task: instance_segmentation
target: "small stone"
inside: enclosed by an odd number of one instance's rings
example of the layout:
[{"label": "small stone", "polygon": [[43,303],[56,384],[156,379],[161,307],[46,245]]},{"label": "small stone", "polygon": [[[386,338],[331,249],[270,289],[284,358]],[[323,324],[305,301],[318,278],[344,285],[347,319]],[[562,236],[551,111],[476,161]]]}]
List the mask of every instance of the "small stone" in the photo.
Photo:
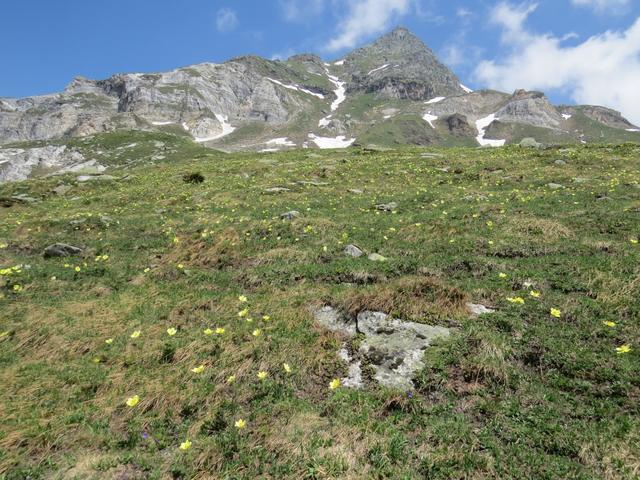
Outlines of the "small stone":
[{"label": "small stone", "polygon": [[382,262],[387,261],[387,258],[377,253],[372,253],[368,255],[368,259],[371,261],[375,261]]},{"label": "small stone", "polygon": [[270,193],[268,194],[275,193],[283,193],[288,192],[291,190],[290,189],[283,187],[269,187],[264,190],[265,193]]},{"label": "small stone", "polygon": [[466,307],[470,314],[475,315],[481,315],[486,314],[493,313],[496,311],[481,304],[466,303]]},{"label": "small stone", "polygon": [[391,203],[383,204],[379,204],[375,205],[375,208],[380,211],[385,211],[389,212],[395,210],[398,206],[396,202],[389,202]]},{"label": "small stone", "polygon": [[83,249],[79,247],[61,243],[56,243],[45,248],[44,253],[44,258],[61,257],[66,257],[82,253]]},{"label": "small stone", "polygon": [[530,137],[526,137],[521,140],[519,144],[522,147],[529,148],[533,148],[540,149],[542,146],[542,144],[536,141],[535,138]]},{"label": "small stone", "polygon": [[549,183],[548,182],[547,187],[553,190],[561,189],[564,188],[563,185],[555,183]]},{"label": "small stone", "polygon": [[291,210],[293,211],[286,212],[280,215],[281,220],[286,220],[290,221],[301,216],[300,212],[299,212],[295,210]]},{"label": "small stone", "polygon": [[51,190],[57,195],[64,195],[69,192],[72,188],[71,186],[67,185],[60,185]]},{"label": "small stone", "polygon": [[357,258],[363,255],[364,253],[360,248],[355,245],[351,244],[345,247],[344,252],[345,255]]},{"label": "small stone", "polygon": [[360,189],[349,189],[348,192],[353,194],[357,194],[357,195],[365,193]]},{"label": "small stone", "polygon": [[563,166],[568,165],[566,164],[568,163],[563,160],[557,159],[559,160],[555,160],[554,164],[557,166]]}]

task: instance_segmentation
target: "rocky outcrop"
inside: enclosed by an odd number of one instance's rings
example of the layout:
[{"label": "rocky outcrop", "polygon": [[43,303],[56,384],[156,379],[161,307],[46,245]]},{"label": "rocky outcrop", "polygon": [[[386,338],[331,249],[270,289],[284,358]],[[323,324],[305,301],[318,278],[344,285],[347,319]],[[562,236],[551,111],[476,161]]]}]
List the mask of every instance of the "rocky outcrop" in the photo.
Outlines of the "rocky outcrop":
[{"label": "rocky outcrop", "polygon": [[524,90],[517,90],[507,101],[505,105],[496,112],[496,116],[500,121],[505,122],[522,123],[545,128],[555,128],[559,127],[563,119],[559,112],[548,100],[542,92],[528,92]]},{"label": "rocky outcrop", "polygon": [[83,155],[76,151],[70,149],[64,146],[50,146],[31,148],[14,148],[0,149],[0,182],[4,182],[25,180],[35,173],[42,175],[62,171],[80,171],[84,168],[94,168],[100,170],[105,169],[94,161],[86,161]]}]

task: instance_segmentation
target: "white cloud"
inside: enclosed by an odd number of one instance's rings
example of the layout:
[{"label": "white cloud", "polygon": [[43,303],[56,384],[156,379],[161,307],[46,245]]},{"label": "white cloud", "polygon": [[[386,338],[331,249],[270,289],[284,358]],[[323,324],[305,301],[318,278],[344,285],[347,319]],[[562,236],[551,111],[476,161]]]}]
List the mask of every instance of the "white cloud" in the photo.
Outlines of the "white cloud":
[{"label": "white cloud", "polygon": [[391,21],[409,13],[414,0],[347,0],[342,4],[346,4],[346,11],[340,12],[341,19],[338,26],[338,33],[326,46],[326,50],[333,51],[355,47],[361,40],[371,35],[380,33],[389,28]]},{"label": "white cloud", "polygon": [[486,60],[480,63],[475,71],[476,78],[489,87],[509,91],[521,88],[565,92],[575,101],[579,103],[604,105],[619,110],[635,123],[640,124],[640,25],[640,17],[626,31],[608,31],[591,37],[581,43],[565,46],[566,37],[556,37],[550,34],[539,34],[528,31],[524,26],[527,16],[535,10],[536,4],[515,6],[503,2],[492,10],[491,21],[503,29],[502,41],[512,50],[501,60]]},{"label": "white cloud", "polygon": [[599,12],[605,12],[616,13],[621,11],[627,7],[631,4],[631,0],[571,0],[572,5],[589,7]]},{"label": "white cloud", "polygon": [[303,22],[315,17],[323,12],[325,7],[325,0],[279,0],[280,7],[284,16],[285,20],[292,22]]},{"label": "white cloud", "polygon": [[216,27],[218,31],[224,33],[229,32],[233,30],[237,27],[238,23],[238,19],[235,11],[229,8],[222,8],[218,10],[216,18]]}]

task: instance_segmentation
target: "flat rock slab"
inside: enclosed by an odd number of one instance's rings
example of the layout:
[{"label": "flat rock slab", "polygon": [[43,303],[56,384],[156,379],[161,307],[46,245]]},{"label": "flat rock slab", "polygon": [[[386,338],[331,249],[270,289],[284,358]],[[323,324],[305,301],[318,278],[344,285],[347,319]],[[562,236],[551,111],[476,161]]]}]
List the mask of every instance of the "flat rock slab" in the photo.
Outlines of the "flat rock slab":
[{"label": "flat rock slab", "polygon": [[346,255],[355,258],[361,257],[364,253],[358,246],[352,244],[345,246],[344,253]]},{"label": "flat rock slab", "polygon": [[43,255],[45,258],[60,257],[66,257],[82,253],[83,249],[82,248],[62,243],[56,243],[45,248]]},{"label": "flat rock slab", "polygon": [[300,212],[299,212],[295,210],[291,210],[293,211],[286,212],[280,215],[281,220],[288,220],[290,221],[301,216]]},{"label": "flat rock slab", "polygon": [[379,383],[387,387],[408,390],[415,388],[412,379],[416,372],[424,368],[423,353],[435,340],[446,338],[450,335],[450,330],[444,327],[433,326],[395,319],[382,312],[363,311],[358,314],[356,321],[348,318],[343,312],[330,306],[326,306],[312,310],[315,320],[329,330],[340,332],[351,338],[357,333],[364,335],[357,352],[352,357],[344,347],[338,354],[349,366],[349,375],[342,380],[344,385],[358,388],[362,386],[361,365],[370,365],[375,370],[374,379]]},{"label": "flat rock slab", "polygon": [[389,212],[394,210],[397,209],[398,205],[396,202],[388,202],[390,203],[383,204],[379,204],[375,205],[375,208],[380,211],[384,211]]},{"label": "flat rock slab", "polygon": [[471,314],[476,316],[486,314],[493,313],[496,311],[495,310],[480,304],[467,303],[466,305],[467,311]]},{"label": "flat rock slab", "polygon": [[265,193],[272,194],[283,193],[292,191],[288,188],[282,187],[269,187],[264,190]]}]

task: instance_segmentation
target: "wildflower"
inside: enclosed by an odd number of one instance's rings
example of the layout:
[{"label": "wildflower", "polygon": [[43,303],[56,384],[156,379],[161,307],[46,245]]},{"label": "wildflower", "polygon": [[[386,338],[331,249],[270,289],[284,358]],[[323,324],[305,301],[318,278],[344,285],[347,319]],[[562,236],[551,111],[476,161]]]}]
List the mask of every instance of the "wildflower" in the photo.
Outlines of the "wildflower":
[{"label": "wildflower", "polygon": [[143,270],[144,273],[148,273],[150,270],[150,268],[148,267]]},{"label": "wildflower", "polygon": [[561,316],[561,310],[555,308],[551,308],[550,313],[550,315],[556,318],[560,318]]},{"label": "wildflower", "polygon": [[267,378],[268,374],[266,371],[259,371],[257,375],[258,379],[263,380]]},{"label": "wildflower", "polygon": [[219,327],[215,329],[215,333],[218,335],[221,335],[225,333],[225,329],[220,327]]},{"label": "wildflower", "polygon": [[506,278],[507,276],[507,274],[503,272],[500,272],[499,274],[499,278]]},{"label": "wildflower", "polygon": [[639,242],[639,240],[634,238],[635,239],[630,239],[630,242],[633,244],[638,244]]},{"label": "wildflower", "polygon": [[23,290],[23,287],[21,285],[15,284],[13,287],[13,291],[15,292],[19,292]]},{"label": "wildflower", "polygon": [[178,263],[177,268],[181,270],[184,269],[184,265],[183,264],[179,264]]},{"label": "wildflower", "polygon": [[141,331],[139,330],[135,330],[130,336],[131,339],[135,339],[139,337],[141,335]]},{"label": "wildflower", "polygon": [[79,272],[81,271],[81,267],[77,266],[74,268],[75,272]]},{"label": "wildflower", "polygon": [[215,332],[212,329],[208,328],[203,331],[204,335],[209,336],[213,334]]},{"label": "wildflower", "polygon": [[261,334],[261,330],[259,329],[255,329],[252,333],[253,336],[256,337],[260,336]]},{"label": "wildflower", "polygon": [[174,336],[177,332],[177,330],[175,328],[171,327],[172,328],[168,328],[166,331],[169,336]]},{"label": "wildflower", "polygon": [[329,387],[330,390],[335,390],[341,387],[341,383],[340,379],[334,379],[330,382]]},{"label": "wildflower", "polygon": [[269,321],[270,320],[270,316],[268,315],[263,315],[262,319],[265,321]]},{"label": "wildflower", "polygon": [[134,395],[133,397],[129,397],[126,401],[126,405],[130,407],[134,407],[138,404],[140,399],[138,395]]},{"label": "wildflower", "polygon": [[248,314],[248,309],[246,308],[238,312],[238,317],[246,317]]},{"label": "wildflower", "polygon": [[192,442],[188,439],[181,443],[179,449],[183,451],[185,451],[189,450],[192,444]]},{"label": "wildflower", "polygon": [[231,384],[235,382],[236,378],[236,376],[235,375],[231,375],[226,379],[227,384]]},{"label": "wildflower", "polygon": [[283,365],[283,369],[284,369],[287,374],[288,372],[288,374],[292,372],[292,370],[289,364],[288,363],[284,363]]},{"label": "wildflower", "polygon": [[203,372],[205,368],[204,364],[199,366],[192,369],[190,370],[194,373],[199,374]]},{"label": "wildflower", "polygon": [[507,300],[508,301],[511,303],[517,304],[521,305],[525,303],[524,299],[520,297],[508,297]]},{"label": "wildflower", "polygon": [[240,430],[246,428],[246,424],[245,420],[241,419],[238,419],[234,424],[236,428]]},{"label": "wildflower", "polygon": [[630,345],[626,344],[625,344],[618,347],[616,347],[616,352],[619,354],[628,353],[632,350],[631,349]]},{"label": "wildflower", "polygon": [[605,326],[610,327],[615,327],[616,325],[616,323],[612,321],[604,321],[602,322]]},{"label": "wildflower", "polygon": [[246,296],[245,295],[241,295],[238,297],[238,301],[241,303],[246,303],[248,300]]},{"label": "wildflower", "polygon": [[541,294],[541,293],[537,291],[530,291],[530,296],[534,298],[539,298]]},{"label": "wildflower", "polygon": [[8,246],[9,245],[5,243],[1,243],[0,245],[0,249],[6,249]]},{"label": "wildflower", "polygon": [[109,338],[105,340],[105,344],[110,345],[113,343],[114,339],[113,338]]}]

